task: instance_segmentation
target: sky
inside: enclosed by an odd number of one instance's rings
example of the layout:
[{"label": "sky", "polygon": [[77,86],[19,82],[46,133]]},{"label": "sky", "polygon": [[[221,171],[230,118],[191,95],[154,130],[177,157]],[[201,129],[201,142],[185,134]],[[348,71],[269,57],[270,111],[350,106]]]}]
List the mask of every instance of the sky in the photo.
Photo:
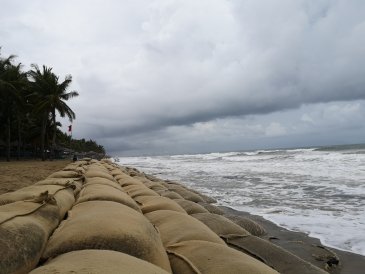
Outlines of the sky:
[{"label": "sky", "polygon": [[[114,156],[135,155],[154,155],[245,150],[266,148],[315,146],[337,144],[365,143],[365,0],[119,0],[0,0],[0,42],[2,57],[14,53],[27,71],[32,63],[50,66],[61,80],[69,73],[73,78],[71,89],[79,92],[80,96],[69,101],[69,106],[76,112],[76,119],[73,123],[73,137],[95,140],[104,146],[109,154]],[[67,132],[68,120],[62,120],[63,130]]]}]

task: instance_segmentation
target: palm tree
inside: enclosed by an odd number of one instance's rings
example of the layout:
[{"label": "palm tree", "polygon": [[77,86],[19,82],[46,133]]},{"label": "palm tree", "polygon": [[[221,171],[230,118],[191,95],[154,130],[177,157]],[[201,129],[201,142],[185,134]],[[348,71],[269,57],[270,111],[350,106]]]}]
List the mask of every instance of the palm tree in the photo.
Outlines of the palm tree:
[{"label": "palm tree", "polygon": [[76,91],[66,92],[72,81],[71,75],[66,76],[63,82],[59,83],[59,77],[53,73],[51,68],[43,66],[42,72],[37,65],[33,64],[32,69],[29,73],[32,83],[33,95],[35,95],[35,112],[40,114],[42,122],[41,139],[41,144],[42,160],[45,160],[45,140],[47,123],[51,118],[51,123],[53,126],[53,132],[51,150],[51,158],[53,158],[56,144],[56,134],[57,128],[56,115],[56,111],[63,117],[67,116],[71,121],[77,117],[69,106],[64,102],[79,95]]},{"label": "palm tree", "polygon": [[20,127],[20,120],[22,109],[21,104],[22,98],[21,94],[23,89],[27,84],[27,80],[26,73],[21,71],[21,64],[15,65],[14,66],[12,62],[15,57],[16,56],[12,55],[7,58],[0,58],[0,89],[1,93],[0,102],[1,109],[0,118],[5,126],[6,144],[7,149],[6,153],[6,157],[7,161],[10,161],[10,151],[11,133],[12,123],[15,118],[18,122],[18,155],[19,153],[20,137],[19,133]]}]

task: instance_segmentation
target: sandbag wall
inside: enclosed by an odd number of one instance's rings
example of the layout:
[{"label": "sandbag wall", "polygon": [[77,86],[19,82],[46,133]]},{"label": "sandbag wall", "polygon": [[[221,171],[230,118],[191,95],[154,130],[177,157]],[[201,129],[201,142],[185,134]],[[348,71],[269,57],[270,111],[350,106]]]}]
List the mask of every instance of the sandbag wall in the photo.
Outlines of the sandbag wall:
[{"label": "sandbag wall", "polygon": [[223,216],[223,211],[213,205],[214,200],[174,182],[161,180],[132,168],[121,167],[107,160],[99,161],[87,159],[72,164],[30,187],[0,196],[0,250],[10,250],[0,255],[0,273],[64,273],[68,272],[117,273],[275,273],[326,273],[286,251],[258,237],[265,233],[264,229],[251,220],[230,216]]},{"label": "sandbag wall", "polygon": [[68,211],[74,204],[76,195],[81,188],[83,183],[83,175],[87,161],[81,161],[68,165],[61,171],[54,173],[44,180],[33,185],[13,192],[0,195],[0,273],[27,273],[31,270],[36,267],[45,248],[49,237],[63,219]]}]

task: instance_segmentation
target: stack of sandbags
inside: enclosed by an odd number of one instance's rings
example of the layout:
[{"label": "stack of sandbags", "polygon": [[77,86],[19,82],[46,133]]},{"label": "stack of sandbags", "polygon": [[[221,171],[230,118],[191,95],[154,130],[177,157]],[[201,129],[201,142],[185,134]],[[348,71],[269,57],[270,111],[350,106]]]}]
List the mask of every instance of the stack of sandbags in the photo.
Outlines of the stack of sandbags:
[{"label": "stack of sandbags", "polygon": [[[108,184],[99,183],[95,183],[95,181],[98,181],[98,178],[93,178],[93,183],[86,183],[83,187],[79,194],[76,204],[77,204],[89,201],[111,201],[119,203],[127,206],[136,210],[140,212],[140,210],[136,202],[120,188],[120,189]],[[104,180],[101,177],[100,180]]]},{"label": "stack of sandbags", "polygon": [[43,201],[39,200],[39,203],[22,201],[15,202],[0,206],[0,269],[1,273],[27,273],[37,265],[45,246],[49,236],[59,223],[59,209],[53,200],[52,202],[45,200]]},{"label": "stack of sandbags", "polygon": [[138,204],[143,213],[144,214],[158,210],[170,210],[180,212],[186,214],[186,211],[174,201],[165,197],[159,196],[137,196],[139,197],[135,197],[135,200]]},{"label": "stack of sandbags", "polygon": [[[323,271],[269,242],[254,236],[267,234],[263,227],[248,218],[229,216],[225,217],[222,210],[212,204],[215,200],[186,187],[174,182],[151,181],[144,174],[134,171],[134,179],[138,180],[146,186],[161,195],[163,199],[157,197],[147,196],[134,197],[145,216],[159,229],[165,247],[169,255],[170,262],[174,272],[179,273],[219,273],[223,272],[234,273],[269,273],[275,270],[286,274],[303,273],[323,273]],[[190,219],[180,208],[205,225],[203,227]],[[222,247],[222,242],[217,236],[221,238],[232,247],[247,254],[238,252],[226,246]],[[174,207],[164,199],[168,197],[174,200]],[[223,263],[232,259],[234,263],[229,267]],[[214,263],[207,264],[204,260],[214,260]],[[217,253],[222,254],[219,258],[215,257]],[[177,210],[175,204],[181,207]],[[211,234],[212,230],[216,235]],[[255,259],[260,260],[264,265]]]},{"label": "stack of sandbags", "polygon": [[108,201],[89,201],[77,204],[71,210],[67,219],[61,223],[49,240],[44,254],[42,255],[43,259],[49,259],[71,251],[90,249],[112,250],[128,254],[156,265],[170,272],[170,267],[169,262],[158,232],[148,220],[140,213],[129,207],[119,203]]},{"label": "stack of sandbags", "polygon": [[210,213],[198,213],[191,215],[202,222],[223,239],[230,246],[258,259],[279,272],[285,274],[293,274],[297,273],[310,274],[310,273],[317,274],[324,274],[324,271],[303,260],[291,253],[265,240],[251,234],[240,226],[225,217],[224,216]]},{"label": "stack of sandbags", "polygon": [[201,222],[186,214],[169,210],[157,210],[144,215],[160,230],[163,243],[168,253],[171,266],[174,273],[258,273],[262,274],[267,273],[278,273],[259,261],[249,256],[235,250],[229,247],[222,241],[218,235]]},{"label": "stack of sandbags", "polygon": [[[90,166],[88,171],[85,175],[85,183],[80,192],[77,199],[76,204],[89,201],[111,201],[119,203],[127,206],[139,212],[141,212],[138,206],[134,200],[128,195],[125,192],[118,182],[114,178],[110,171],[111,166],[105,163],[99,165],[93,164]],[[89,172],[90,169],[93,172]]]},{"label": "stack of sandbags", "polygon": [[[91,272],[106,268],[99,273],[141,273],[145,267],[145,273],[162,273],[171,272],[169,261],[158,231],[144,216],[136,202],[127,194],[122,186],[114,178],[119,175],[124,175],[110,163],[103,161],[90,164],[85,174],[85,182],[72,209],[68,212],[68,217],[58,227],[50,238],[42,257],[42,261],[49,260],[46,264],[37,269],[34,273],[45,273],[50,270],[59,271],[64,271],[68,270],[76,272],[87,269]],[[145,187],[142,183],[128,185],[130,186]],[[100,262],[101,258],[105,259]]]},{"label": "stack of sandbags", "polygon": [[27,273],[37,265],[50,235],[58,225],[75,202],[75,197],[82,186],[85,169],[87,162],[77,162],[68,165],[63,169],[52,174],[44,180],[37,183],[31,186],[23,188],[13,192],[0,195],[0,250],[2,251],[0,257],[0,273]]},{"label": "stack of sandbags", "polygon": [[108,250],[80,250],[63,254],[48,262],[44,265],[30,272],[31,274],[66,273],[94,273],[113,274],[117,273],[144,274],[167,274],[170,273],[148,262],[129,255],[124,253]]},{"label": "stack of sandbags", "polygon": [[59,216],[59,220],[63,219],[66,213],[72,206],[75,201],[75,187],[72,183],[64,186],[56,184],[54,185],[48,184],[50,185],[34,185],[17,190],[13,192],[7,193],[0,195],[0,205],[3,205],[20,201],[25,201],[39,203],[46,202],[55,204],[58,208]]},{"label": "stack of sandbags", "polygon": [[[275,273],[273,270],[253,258],[231,249],[222,240],[218,235],[201,222],[189,216],[188,214],[205,213],[210,213],[203,207],[195,202],[208,203],[197,193],[189,190],[182,186],[175,183],[170,184],[155,180],[151,181],[141,173],[133,170],[133,178],[121,171],[111,170],[114,176],[123,187],[123,188],[137,203],[147,218],[157,227],[161,234],[161,238],[164,246],[169,253],[170,260],[174,273],[211,273],[216,268],[197,253],[197,261],[189,261],[188,256],[179,254],[180,244],[185,247],[195,249],[196,241],[202,242],[204,245],[209,247],[206,251],[208,255],[205,259],[212,260],[216,260],[217,253],[215,253],[216,245],[220,245],[220,252],[226,253],[227,258],[234,254],[237,258],[234,266],[226,262],[219,271],[224,270],[230,273]],[[163,196],[157,196],[156,192],[160,194],[164,194],[168,191],[177,195],[172,197],[179,199],[173,200]],[[183,261],[189,266],[187,270],[182,262],[178,260],[182,255]],[[244,230],[231,222],[233,226],[237,226],[238,232]],[[209,248],[215,251],[210,253]]]}]

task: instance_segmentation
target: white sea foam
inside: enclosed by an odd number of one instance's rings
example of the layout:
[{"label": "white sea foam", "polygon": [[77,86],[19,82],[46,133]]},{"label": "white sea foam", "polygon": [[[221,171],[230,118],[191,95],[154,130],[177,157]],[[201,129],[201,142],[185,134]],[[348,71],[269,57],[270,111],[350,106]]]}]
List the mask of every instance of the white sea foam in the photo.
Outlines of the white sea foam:
[{"label": "white sea foam", "polygon": [[364,150],[336,150],[320,151],[313,149],[295,149],[291,150],[264,150],[247,152],[214,153],[206,154],[146,157],[120,157],[120,164],[135,166],[143,171],[166,179],[177,180],[217,199],[220,204],[260,215],[288,229],[301,231],[321,239],[324,244],[345,250],[365,255],[365,155]]}]

